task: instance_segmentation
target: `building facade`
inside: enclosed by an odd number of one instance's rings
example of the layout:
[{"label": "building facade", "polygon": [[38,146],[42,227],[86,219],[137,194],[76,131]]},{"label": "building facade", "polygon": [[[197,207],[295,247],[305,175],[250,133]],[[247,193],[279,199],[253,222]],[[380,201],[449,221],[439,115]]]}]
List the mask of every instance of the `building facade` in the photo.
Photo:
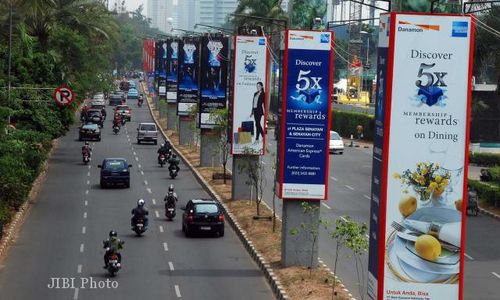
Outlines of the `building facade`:
[{"label": "building facade", "polygon": [[172,27],[173,11],[174,9],[173,0],[148,0],[147,7],[147,17],[151,19],[151,27],[156,28],[165,33],[170,32]]},{"label": "building facade", "polygon": [[[238,4],[238,0],[177,0],[177,23],[180,29],[189,30],[195,30],[194,26],[196,23],[219,27],[225,24],[229,14],[234,12]],[[207,31],[207,28],[196,28],[197,31]]]}]

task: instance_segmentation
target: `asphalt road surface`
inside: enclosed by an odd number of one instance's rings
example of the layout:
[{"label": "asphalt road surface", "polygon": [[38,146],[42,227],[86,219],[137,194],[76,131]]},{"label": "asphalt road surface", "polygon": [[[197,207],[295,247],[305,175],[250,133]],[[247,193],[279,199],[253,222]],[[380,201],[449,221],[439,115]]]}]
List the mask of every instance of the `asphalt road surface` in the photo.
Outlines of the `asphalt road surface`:
[{"label": "asphalt road surface", "polygon": [[[92,144],[93,154],[91,163],[87,166],[82,164],[80,150],[83,143],[77,141],[77,128],[73,126],[66,136],[60,139],[60,144],[49,161],[48,177],[29,216],[3,264],[0,268],[0,299],[10,300],[47,299],[134,299],[274,299],[273,294],[263,275],[246,251],[233,230],[226,224],[225,237],[203,237],[185,238],[181,231],[181,209],[171,223],[164,218],[163,199],[169,186],[172,182],[179,197],[178,209],[191,198],[208,197],[186,166],[181,163],[179,176],[174,180],[168,178],[167,166],[161,169],[157,163],[156,145],[136,145],[136,130],[138,122],[152,122],[147,105],[139,109],[134,102],[129,104],[132,108],[132,120],[115,136],[111,129],[111,117],[106,120],[102,135],[102,142]],[[106,157],[123,157],[133,164],[130,189],[122,188],[100,189],[99,184],[99,170],[97,166]],[[109,277],[103,267],[103,254],[102,243],[112,228],[124,242],[122,268],[114,279]],[[130,228],[131,210],[135,205],[138,198],[144,198],[150,213],[150,227],[143,237],[136,237]],[[49,288],[54,277],[75,278],[71,288]],[[111,107],[107,107],[108,116],[112,116]]]},{"label": "asphalt road surface", "polygon": [[[329,190],[328,200],[321,203],[321,217],[330,220],[335,220],[342,216],[348,216],[359,222],[369,223],[372,164],[372,149],[346,147],[343,155],[330,155]],[[497,285],[500,285],[500,221],[480,215],[467,217],[465,272],[464,285],[464,299],[493,300],[500,300]],[[342,259],[338,266],[338,274],[355,298],[361,299],[360,295],[363,294],[367,300],[366,290],[360,289],[354,258],[348,257],[349,253],[345,250],[341,255]],[[268,152],[262,159],[266,174],[264,200],[272,208],[274,172],[273,168],[277,143],[274,139],[274,129],[269,129],[266,140]],[[326,231],[321,230],[319,245],[319,255],[326,264],[333,270],[335,244]],[[366,282],[368,255],[361,257],[362,267],[365,273],[360,277]],[[282,210],[282,201],[276,197],[275,201],[277,214],[281,216]]]}]

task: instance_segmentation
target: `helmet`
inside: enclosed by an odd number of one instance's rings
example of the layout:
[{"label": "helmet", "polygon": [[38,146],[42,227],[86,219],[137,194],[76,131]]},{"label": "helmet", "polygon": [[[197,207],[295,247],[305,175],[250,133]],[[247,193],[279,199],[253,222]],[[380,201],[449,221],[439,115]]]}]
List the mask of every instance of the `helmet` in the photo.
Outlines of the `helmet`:
[{"label": "helmet", "polygon": [[138,206],[144,206],[145,202],[142,198],[138,200],[137,203]]},{"label": "helmet", "polygon": [[85,145],[88,146],[89,144],[88,140],[87,142],[86,140]]},{"label": "helmet", "polygon": [[174,192],[174,186],[171,184],[168,189],[168,191],[169,193]]},{"label": "helmet", "polygon": [[164,148],[165,146],[165,144],[161,144],[161,148]]},{"label": "helmet", "polygon": [[109,233],[109,237],[117,237],[117,232],[113,230],[112,229]]}]

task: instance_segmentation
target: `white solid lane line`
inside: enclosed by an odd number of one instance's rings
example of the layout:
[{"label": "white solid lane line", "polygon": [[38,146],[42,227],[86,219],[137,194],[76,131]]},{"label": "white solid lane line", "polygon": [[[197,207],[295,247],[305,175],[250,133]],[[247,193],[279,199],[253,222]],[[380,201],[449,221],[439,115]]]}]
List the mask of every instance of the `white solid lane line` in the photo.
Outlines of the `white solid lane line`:
[{"label": "white solid lane line", "polygon": [[84,251],[84,246],[83,242],[80,246],[80,252],[83,253]]},{"label": "white solid lane line", "polygon": [[322,205],[328,209],[331,209],[331,207],[326,204],[327,203],[321,202]]},{"label": "white solid lane line", "polygon": [[86,234],[86,228],[84,225],[82,228],[82,234]]},{"label": "white solid lane line", "polygon": [[168,246],[166,242],[163,243],[164,251],[168,251]]},{"label": "white solid lane line", "polygon": [[180,291],[179,287],[180,286],[176,285],[174,286],[176,294],[176,295],[179,299],[180,298],[182,297]]},{"label": "white solid lane line", "polygon": [[168,262],[169,267],[170,271],[174,271],[174,267],[172,262]]},{"label": "white solid lane line", "polygon": [[332,176],[330,178],[335,181],[337,181],[337,178],[336,178]]},{"label": "white solid lane line", "polygon": [[366,195],[363,195],[366,199],[371,200],[370,196]]},{"label": "white solid lane line", "polygon": [[74,295],[73,299],[76,300],[78,299],[79,289],[80,288],[75,288]]},{"label": "white solid lane line", "polygon": [[464,253],[465,257],[466,257],[470,260],[474,260],[471,256],[466,253]]},{"label": "white solid lane line", "polygon": [[495,272],[491,272],[492,274],[493,275],[499,279],[500,279],[500,275]]},{"label": "white solid lane line", "polygon": [[77,267],[77,273],[82,273],[82,266],[80,263]]},{"label": "white solid lane line", "polygon": [[354,188],[348,185],[345,185],[345,187],[351,190],[354,190]]},{"label": "white solid lane line", "polygon": [[160,216],[158,211],[155,211],[156,218],[159,218]]},{"label": "white solid lane line", "polygon": [[[159,227],[159,230],[162,234],[164,231],[163,227],[161,224]],[[164,244],[166,244],[165,242]]]}]

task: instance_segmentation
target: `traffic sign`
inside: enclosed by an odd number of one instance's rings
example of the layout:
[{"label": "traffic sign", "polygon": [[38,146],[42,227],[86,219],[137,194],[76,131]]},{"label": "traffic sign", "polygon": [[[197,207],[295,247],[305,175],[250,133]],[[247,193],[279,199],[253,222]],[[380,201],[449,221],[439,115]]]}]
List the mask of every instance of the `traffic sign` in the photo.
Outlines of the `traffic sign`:
[{"label": "traffic sign", "polygon": [[53,97],[56,102],[58,106],[67,106],[71,104],[75,97],[74,93],[72,89],[66,85],[62,85],[60,86],[54,90]]}]

